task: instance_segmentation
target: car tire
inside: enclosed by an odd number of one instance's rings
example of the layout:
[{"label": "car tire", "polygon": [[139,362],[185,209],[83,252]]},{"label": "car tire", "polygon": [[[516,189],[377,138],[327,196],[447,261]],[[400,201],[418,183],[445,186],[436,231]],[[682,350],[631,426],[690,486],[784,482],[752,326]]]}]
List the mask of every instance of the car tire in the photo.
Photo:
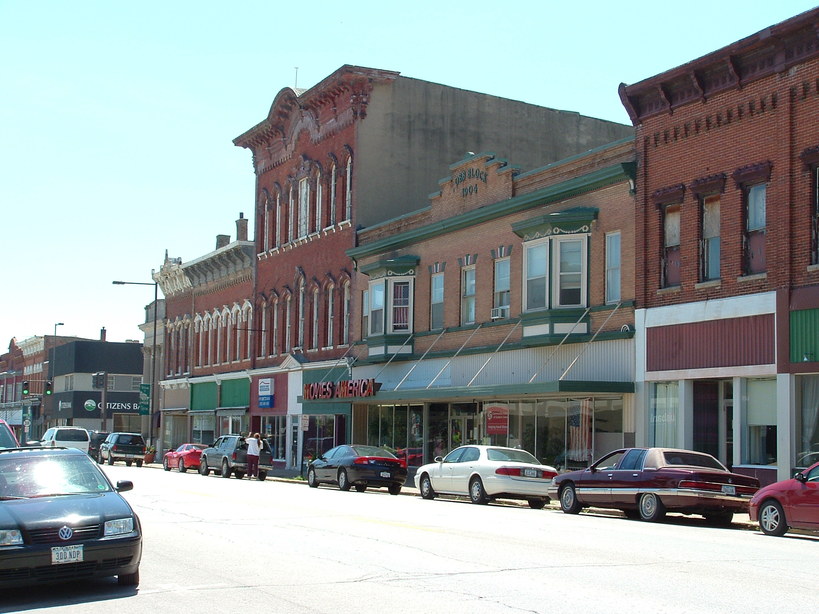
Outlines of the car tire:
[{"label": "car tire", "polygon": [[114,459],[112,455],[110,453],[107,459],[107,464],[109,465],[113,465],[114,463]]},{"label": "car tire", "polygon": [[165,472],[170,471],[170,468],[169,463],[167,458],[164,458],[163,461],[163,468]]},{"label": "car tire", "polygon": [[132,466],[132,461],[130,460],[126,460],[125,462],[128,467]]},{"label": "car tire", "polygon": [[560,506],[562,511],[567,514],[577,514],[581,511],[582,507],[578,499],[574,485],[573,483],[567,484],[560,490],[559,495]]},{"label": "car tire", "polygon": [[185,466],[183,458],[179,458],[177,467],[177,471],[180,473],[184,473],[187,471],[187,467]]},{"label": "car tire", "polygon": [[639,508],[640,518],[645,521],[654,522],[661,520],[666,515],[666,509],[660,498],[654,493],[644,493],[639,500]]},{"label": "car tire", "polygon": [[436,494],[432,486],[431,481],[429,475],[425,473],[421,477],[419,481],[419,488],[421,496],[424,499],[431,500],[435,498]]},{"label": "car tire", "polygon": [[97,460],[96,458],[98,464],[103,464],[104,462],[104,460],[101,454],[102,453],[98,453],[97,458]]},{"label": "car tire", "polygon": [[365,484],[355,484],[354,487],[357,492],[365,492],[367,489],[367,485]]},{"label": "car tire", "polygon": [[316,477],[315,471],[313,468],[309,468],[307,478],[308,486],[312,488],[316,488],[320,485]]},{"label": "car tire", "polygon": [[229,478],[231,474],[231,470],[229,466],[227,459],[223,459],[221,466],[221,472],[220,474],[222,478]]},{"label": "car tire", "polygon": [[714,526],[726,527],[731,525],[733,518],[733,512],[717,512],[713,513],[703,514],[707,523]]},{"label": "car tire", "polygon": [[143,460],[136,460],[135,462],[137,467],[142,467],[143,465]]},{"label": "car tire", "polygon": [[482,482],[477,476],[471,480],[469,487],[469,493],[470,499],[473,504],[483,505],[489,502],[485,492]]},{"label": "car tire", "polygon": [[400,484],[392,484],[388,486],[388,491],[390,495],[398,495],[400,494],[402,489],[402,485]]},{"label": "car tire", "polygon": [[203,476],[208,476],[209,474],[209,469],[207,464],[207,460],[203,457],[201,458],[200,459],[199,470],[199,474]]},{"label": "car tire", "polygon": [[341,468],[338,473],[338,485],[340,490],[345,491],[349,491],[351,487],[347,473],[345,468]]},{"label": "car tire", "polygon": [[267,472],[265,471],[259,471],[258,475],[257,477],[258,481],[265,481],[267,474]]},{"label": "car tire", "polygon": [[758,514],[758,520],[760,528],[765,534],[773,536],[782,536],[787,532],[788,528],[787,520],[782,507],[777,501],[771,499],[766,501],[760,506]]},{"label": "car tire", "polygon": [[234,474],[237,479],[243,479],[243,478],[245,475],[245,473],[241,471],[236,470],[235,469]]},{"label": "car tire", "polygon": [[546,499],[538,498],[531,498],[527,500],[527,501],[530,508],[535,509],[543,509],[547,503]]},{"label": "car tire", "polygon": [[119,574],[117,579],[120,586],[135,586],[139,585],[140,578],[139,574],[139,570],[138,570],[131,574]]}]

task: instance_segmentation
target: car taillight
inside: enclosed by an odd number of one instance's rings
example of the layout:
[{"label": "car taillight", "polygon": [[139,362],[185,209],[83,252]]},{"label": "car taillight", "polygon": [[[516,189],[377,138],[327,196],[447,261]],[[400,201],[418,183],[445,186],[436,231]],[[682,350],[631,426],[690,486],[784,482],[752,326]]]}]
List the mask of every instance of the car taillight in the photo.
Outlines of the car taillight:
[{"label": "car taillight", "polygon": [[406,467],[405,463],[399,459],[379,457],[365,457],[361,456],[354,459],[353,463],[357,465],[376,464],[383,464],[394,465],[398,464],[402,466],[402,467]]},{"label": "car taillight", "polygon": [[545,479],[550,479],[556,476],[558,473],[549,471],[523,467],[500,467],[494,472],[499,475],[505,475],[519,477],[531,477]]},{"label": "car taillight", "polygon": [[711,482],[707,482],[691,480],[681,480],[679,484],[679,488],[687,488],[700,490],[721,491],[722,489],[722,484],[718,483]]},{"label": "car taillight", "polygon": [[237,459],[237,453],[235,450],[231,455],[231,459],[234,461],[238,460]]}]

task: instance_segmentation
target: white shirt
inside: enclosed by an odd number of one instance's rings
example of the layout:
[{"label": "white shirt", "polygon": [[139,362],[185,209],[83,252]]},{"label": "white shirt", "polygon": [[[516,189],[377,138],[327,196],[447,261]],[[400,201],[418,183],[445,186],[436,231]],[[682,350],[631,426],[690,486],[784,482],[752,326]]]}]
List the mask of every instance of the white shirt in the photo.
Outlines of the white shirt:
[{"label": "white shirt", "polygon": [[260,452],[260,448],[259,441],[254,437],[247,437],[246,440],[248,446],[247,453],[248,455],[259,456]]}]

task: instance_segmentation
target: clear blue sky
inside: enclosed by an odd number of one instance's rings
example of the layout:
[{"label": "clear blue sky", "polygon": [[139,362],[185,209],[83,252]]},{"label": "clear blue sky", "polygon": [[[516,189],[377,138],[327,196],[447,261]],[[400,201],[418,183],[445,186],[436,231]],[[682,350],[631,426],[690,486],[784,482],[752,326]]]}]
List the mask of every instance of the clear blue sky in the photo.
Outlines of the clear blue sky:
[{"label": "clear blue sky", "polygon": [[[151,270],[161,267],[165,252],[188,261],[214,250],[216,234],[235,234],[235,220],[242,211],[253,227],[254,183],[250,152],[233,146],[232,139],[264,119],[276,94],[285,86],[311,87],[345,63],[397,71],[405,76],[624,123],[629,121],[616,93],[619,82],[634,83],[687,62],[815,6],[815,0],[690,0],[686,3],[525,0],[517,2],[323,2],[144,0],[129,3],[109,0],[0,0],[0,218],[3,261],[0,301],[0,354],[11,340],[52,333],[56,322],[63,322],[57,333],[95,338],[104,326],[111,341],[142,338],[138,326],[154,293],[149,286],[112,286],[111,280],[151,282]],[[434,186],[418,186],[421,206]]]}]

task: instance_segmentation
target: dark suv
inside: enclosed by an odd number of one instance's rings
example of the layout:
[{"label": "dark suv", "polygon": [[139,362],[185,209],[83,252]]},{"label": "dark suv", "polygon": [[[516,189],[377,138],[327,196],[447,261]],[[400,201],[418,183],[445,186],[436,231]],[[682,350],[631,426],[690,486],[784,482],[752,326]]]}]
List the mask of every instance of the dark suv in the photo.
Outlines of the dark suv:
[{"label": "dark suv", "polygon": [[[200,459],[199,469],[200,475],[207,476],[211,470],[218,473],[226,479],[232,474],[241,479],[247,472],[247,445],[243,436],[239,435],[222,435],[211,446],[202,451]],[[258,480],[265,480],[267,473],[272,470],[272,455],[271,450],[266,440],[262,440],[263,447],[260,453]]]},{"label": "dark suv", "polygon": [[116,460],[120,460],[125,462],[127,466],[131,466],[134,461],[138,468],[142,466],[146,452],[146,446],[142,434],[115,432],[109,434],[99,447],[98,462],[101,464],[105,462],[112,466]]},{"label": "dark suv", "polygon": [[88,454],[94,459],[99,460],[99,450],[100,446],[110,434],[110,432],[89,430],[89,435],[90,437]]}]

